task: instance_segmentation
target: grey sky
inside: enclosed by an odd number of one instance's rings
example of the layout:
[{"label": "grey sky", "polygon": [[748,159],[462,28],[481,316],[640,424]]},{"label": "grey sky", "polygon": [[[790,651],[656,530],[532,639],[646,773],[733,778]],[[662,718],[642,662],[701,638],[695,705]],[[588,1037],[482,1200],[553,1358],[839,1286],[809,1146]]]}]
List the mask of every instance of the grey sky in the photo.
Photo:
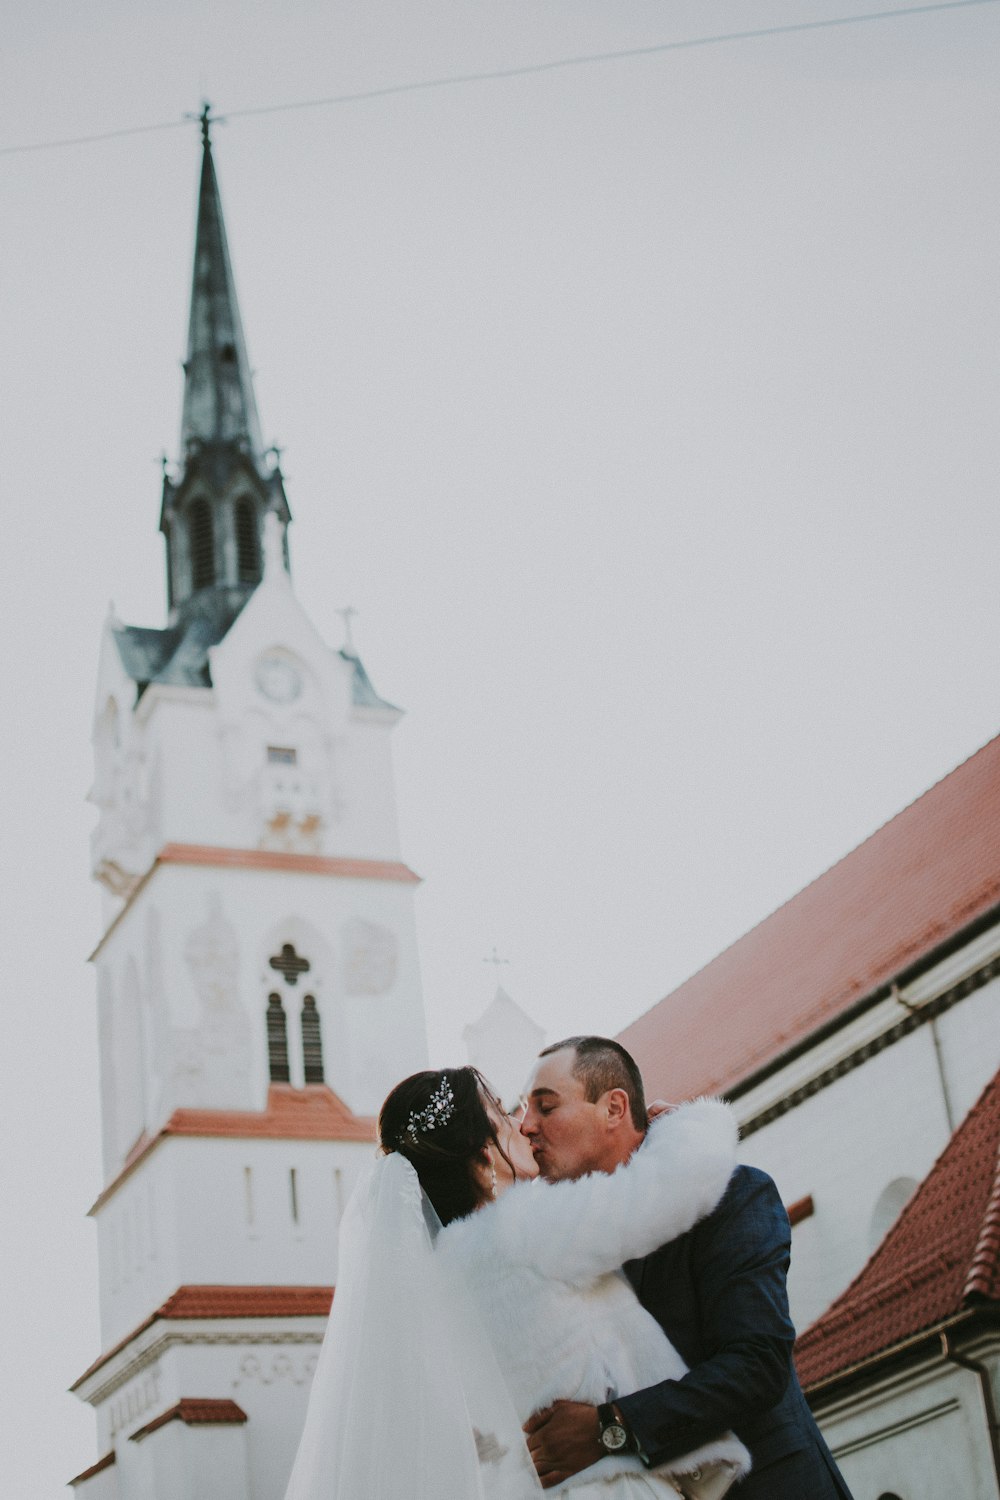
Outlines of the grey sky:
[{"label": "grey sky", "polygon": [[[355,638],[379,692],[409,710],[395,740],[405,856],[426,879],[418,907],[432,1048],[441,1062],[458,1056],[460,1027],[490,999],[493,943],[511,960],[502,982],[551,1033],[624,1025],[999,729],[998,489],[998,5],[741,43],[219,125],[216,156],[265,436],[284,445],[296,590],[328,640],[341,641],[340,606],[358,607]],[[157,454],[176,454],[198,155],[195,128],[1,160],[5,545],[0,551],[7,711],[2,720],[6,1004],[0,1069],[6,1110],[0,1273],[16,1305],[0,1386],[0,1409],[21,1439],[5,1466],[12,1493],[49,1500],[95,1456],[90,1414],[61,1392],[98,1351],[93,1229],[81,1215],[99,1186],[93,981],[83,962],[97,933],[97,901],[87,879],[89,728],[100,624],[110,597],[129,622],[160,624],[164,607]],[[208,96],[220,111],[866,9],[834,0],[533,0],[259,4],[41,4],[9,16],[0,146],[176,118]]]}]

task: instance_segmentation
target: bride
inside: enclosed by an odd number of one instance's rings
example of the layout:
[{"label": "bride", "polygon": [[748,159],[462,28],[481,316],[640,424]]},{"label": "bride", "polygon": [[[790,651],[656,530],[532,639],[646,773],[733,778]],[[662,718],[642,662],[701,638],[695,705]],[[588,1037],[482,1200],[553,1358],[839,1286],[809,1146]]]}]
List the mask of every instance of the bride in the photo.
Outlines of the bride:
[{"label": "bride", "polygon": [[[737,1131],[729,1108],[718,1101],[698,1100],[654,1121],[641,1148],[617,1172],[552,1183],[539,1181],[529,1145],[474,1067],[417,1073],[390,1092],[379,1117],[380,1156],[354,1193],[342,1226],[338,1286],[286,1500],[522,1500],[543,1494],[520,1430],[530,1414],[560,1398],[603,1404],[629,1391],[683,1375],[686,1367],[655,1320],[642,1308],[618,1268],[686,1231],[717,1205],[734,1166]],[[610,1454],[554,1490],[578,1500],[654,1500],[679,1494],[698,1500],[718,1500],[750,1465],[746,1449],[731,1433],[652,1471],[629,1453]]]}]

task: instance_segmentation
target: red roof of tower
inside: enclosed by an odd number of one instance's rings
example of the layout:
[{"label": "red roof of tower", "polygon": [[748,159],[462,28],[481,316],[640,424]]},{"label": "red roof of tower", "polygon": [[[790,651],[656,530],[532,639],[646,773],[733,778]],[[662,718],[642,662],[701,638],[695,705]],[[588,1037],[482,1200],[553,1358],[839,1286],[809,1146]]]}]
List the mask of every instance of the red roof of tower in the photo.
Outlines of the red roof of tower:
[{"label": "red roof of tower", "polygon": [[1000,904],[1000,742],[998,736],[845,857],[618,1035],[639,1062],[652,1094],[675,1099],[728,1091],[927,957]]},{"label": "red roof of tower", "polygon": [[69,1389],[74,1392],[93,1374],[129,1345],[135,1339],[160,1320],[205,1320],[253,1318],[327,1317],[330,1311],[334,1294],[334,1287],[310,1285],[238,1285],[188,1284],[180,1287],[137,1327],[98,1357]]},{"label": "red roof of tower", "polygon": [[983,1303],[1000,1301],[1000,1072],[987,1087],[889,1233],[852,1284],[798,1340],[795,1357],[802,1385],[809,1387],[826,1382],[864,1362]]},{"label": "red roof of tower", "polygon": [[269,1087],[266,1108],[260,1112],[194,1108],[176,1109],[163,1126],[152,1134],[143,1133],[131,1148],[120,1171],[103,1189],[88,1212],[93,1213],[103,1205],[157,1144],[169,1136],[212,1138],[350,1141],[375,1143],[378,1136],[374,1117],[357,1115],[325,1084],[298,1086],[271,1083]]}]

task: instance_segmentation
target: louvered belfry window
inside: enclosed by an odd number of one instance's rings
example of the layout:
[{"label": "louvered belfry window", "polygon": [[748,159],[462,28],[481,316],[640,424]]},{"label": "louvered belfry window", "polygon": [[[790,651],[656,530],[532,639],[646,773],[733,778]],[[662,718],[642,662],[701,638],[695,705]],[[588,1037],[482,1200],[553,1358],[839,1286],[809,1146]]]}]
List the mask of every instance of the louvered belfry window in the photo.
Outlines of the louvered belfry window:
[{"label": "louvered belfry window", "polygon": [[271,1082],[288,1083],[290,1078],[286,1015],[279,994],[273,992],[269,995],[266,1015],[269,1073]]},{"label": "louvered belfry window", "polygon": [[324,1083],[324,1076],[320,1017],[315,998],[309,994],[304,997],[301,1020],[304,1072],[304,1083],[309,1084]]},{"label": "louvered belfry window", "polygon": [[215,583],[214,537],[211,507],[205,498],[197,498],[191,502],[188,513],[192,580],[192,586],[195,591]]},{"label": "louvered belfry window", "polygon": [[255,583],[259,577],[259,553],[256,517],[253,504],[249,498],[243,497],[236,502],[236,534],[238,578],[240,582]]}]

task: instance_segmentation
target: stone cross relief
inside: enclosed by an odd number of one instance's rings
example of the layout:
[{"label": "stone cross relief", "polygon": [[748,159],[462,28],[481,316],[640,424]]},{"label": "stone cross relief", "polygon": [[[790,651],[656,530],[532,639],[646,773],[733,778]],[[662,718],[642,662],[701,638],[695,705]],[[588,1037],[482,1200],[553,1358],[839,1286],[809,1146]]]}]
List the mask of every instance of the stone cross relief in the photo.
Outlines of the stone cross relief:
[{"label": "stone cross relief", "polygon": [[268,962],[271,969],[281,973],[286,982],[290,985],[296,985],[300,974],[309,973],[311,966],[309,960],[297,954],[293,944],[285,943],[278,954],[271,957]]}]

